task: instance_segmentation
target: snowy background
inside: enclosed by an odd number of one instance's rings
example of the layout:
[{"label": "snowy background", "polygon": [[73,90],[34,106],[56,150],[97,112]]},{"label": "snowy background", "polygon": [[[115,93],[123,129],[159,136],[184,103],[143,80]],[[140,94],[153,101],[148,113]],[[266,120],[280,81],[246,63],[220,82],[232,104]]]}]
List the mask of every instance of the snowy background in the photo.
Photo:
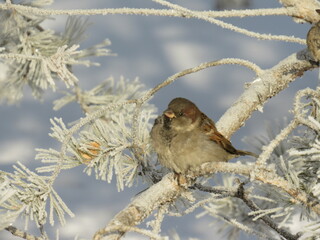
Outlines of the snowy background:
[{"label": "snowy background", "polygon": [[[263,69],[270,68],[292,53],[302,50],[306,46],[290,43],[258,40],[241,35],[200,20],[176,18],[172,17],[109,15],[88,17],[92,24],[87,31],[87,39],[81,44],[84,47],[96,44],[107,38],[113,43],[109,48],[119,56],[96,58],[102,66],[87,68],[82,67],[74,69],[82,87],[88,90],[110,76],[119,79],[121,75],[131,80],[138,76],[148,90],[165,80],[169,76],[184,69],[192,67],[204,62],[230,57],[253,61]],[[72,104],[56,112],[52,110],[52,102],[59,97],[55,93],[47,92],[43,102],[35,101],[27,88],[23,100],[16,106],[0,105],[0,169],[7,171],[13,171],[12,165],[18,160],[33,169],[41,164],[34,160],[35,154],[34,148],[59,148],[56,142],[48,136],[50,129],[49,118],[62,117],[65,122],[72,122],[82,116],[81,110],[77,104]],[[117,213],[129,203],[131,198],[146,186],[136,186],[119,193],[114,183],[108,184],[82,173],[83,166],[74,169],[62,172],[55,184],[55,189],[76,215],[73,219],[68,218],[67,226],[59,227],[61,239],[73,239],[77,235],[84,238],[91,238],[97,229],[103,227]],[[240,95],[243,91],[244,83],[254,80],[254,73],[243,67],[230,65],[215,67],[184,77],[157,93],[152,101],[162,113],[171,99],[178,96],[185,97],[193,101],[210,117],[216,121]],[[290,118],[289,111],[292,107],[292,100],[297,90],[307,87],[313,88],[317,85],[318,72],[308,72],[300,79],[291,84],[289,88],[271,100],[265,105],[263,113],[255,112],[252,117],[232,138],[233,145],[240,149],[253,149],[240,140],[245,136],[258,136],[264,133],[265,122]],[[232,18],[223,20],[244,28],[261,33],[280,34],[304,38],[311,25],[294,23],[290,17],[273,17],[264,17]],[[209,218],[195,219],[196,213],[180,218],[169,217],[164,220],[163,235],[175,229],[182,239],[190,237],[208,240],[217,235],[215,225],[207,225],[213,220]],[[92,9],[128,7],[143,8],[162,8],[149,0],[115,0],[67,1],[57,0],[51,7],[55,9]],[[185,0],[176,2],[191,9],[210,10],[215,2],[211,0]],[[55,20],[47,20],[44,25],[59,32],[63,31],[67,16],[53,16]],[[252,8],[268,8],[281,7],[278,1],[253,0]],[[18,239],[5,232],[0,232],[0,239]],[[125,239],[144,239],[130,233]],[[49,232],[52,239],[55,233]],[[241,239],[249,239],[243,235]],[[223,235],[218,239],[226,239]]]}]

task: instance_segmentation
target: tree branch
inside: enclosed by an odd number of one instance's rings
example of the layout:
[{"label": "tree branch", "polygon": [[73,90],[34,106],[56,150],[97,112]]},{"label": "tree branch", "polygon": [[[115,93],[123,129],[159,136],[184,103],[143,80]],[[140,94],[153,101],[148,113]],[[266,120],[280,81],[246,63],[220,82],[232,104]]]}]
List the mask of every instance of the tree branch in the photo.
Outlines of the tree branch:
[{"label": "tree branch", "polygon": [[291,15],[294,15],[296,20],[300,20],[301,19],[310,23],[315,23],[319,21],[320,20],[320,16],[319,15],[315,10],[320,8],[320,5],[318,1],[312,0],[306,0],[302,1],[300,0],[279,0],[280,3],[285,7],[289,9],[290,8]]},{"label": "tree branch", "polygon": [[140,223],[147,217],[156,209],[161,205],[165,203],[172,202],[178,197],[180,196],[183,191],[187,191],[183,187],[179,186],[176,180],[174,180],[173,174],[170,173],[165,176],[159,183],[155,184],[134,198],[134,199],[127,207],[117,214],[111,222],[104,228],[96,232],[93,238],[95,240],[99,240],[107,234],[107,239],[120,239],[121,236],[125,234],[125,231],[110,231],[110,229],[117,229],[121,226],[134,226]]},{"label": "tree branch", "polygon": [[13,235],[27,240],[45,240],[41,237],[37,237],[32,235],[13,226],[9,226],[4,229],[8,231]]},{"label": "tree branch", "polygon": [[[299,234],[294,235],[287,231],[278,227],[278,225],[274,222],[272,220],[269,216],[265,215],[263,216],[261,216],[260,219],[264,222],[271,228],[277,232],[279,234],[285,238],[289,240],[296,240],[300,237]],[[248,198],[248,194],[245,192],[243,183],[242,182],[239,186],[237,193],[236,192],[235,197],[240,198],[252,211],[256,211],[260,210],[258,206],[250,199]]]},{"label": "tree branch", "polygon": [[[30,14],[42,16],[62,15],[75,16],[105,15],[112,15],[116,14],[131,15],[156,16],[186,17],[184,13],[175,10],[169,9],[159,9],[137,8],[113,8],[91,9],[52,9],[48,9],[40,8],[17,4],[0,4],[0,9],[4,10],[17,9],[15,10],[26,12]],[[217,18],[240,17],[260,16],[264,16],[287,15],[294,14],[293,8],[287,7],[289,8],[277,8],[255,9],[236,10],[224,11],[193,11],[205,16]]]},{"label": "tree branch", "polygon": [[[218,190],[209,186],[204,186],[200,184],[196,184],[196,186],[195,187],[201,191],[212,193],[216,193],[220,192],[224,194],[224,195],[228,194],[230,198],[231,197],[235,197],[240,199],[253,211],[258,211],[260,210],[258,206],[250,199],[249,199],[247,191],[245,191],[244,187],[244,183],[240,183],[237,189],[234,191]],[[258,218],[261,219],[261,220],[280,235],[286,239],[291,240],[296,240],[300,237],[299,234],[294,235],[289,232],[286,230],[278,227],[278,226],[269,216],[265,215]]]},{"label": "tree branch", "polygon": [[222,134],[228,138],[230,138],[232,134],[240,128],[251,115],[253,111],[262,109],[267,100],[276,95],[289,86],[287,85],[303,75],[305,71],[311,70],[319,66],[309,61],[309,55],[306,49],[293,54],[281,61],[272,68],[264,71],[259,78],[255,80],[229,109],[225,113],[216,124],[217,127]]},{"label": "tree branch", "polygon": [[161,83],[147,92],[140,100],[139,98],[139,102],[143,103],[151,98],[152,94],[153,95],[161,89],[169,85],[179,78],[192,73],[198,72],[207,68],[212,67],[219,66],[217,65],[235,64],[239,65],[244,66],[255,72],[258,77],[262,74],[263,70],[260,67],[253,63],[249,61],[243,59],[233,58],[225,58],[215,61],[214,61],[202,63],[200,65],[187,69],[186,69],[171,76]]},{"label": "tree branch", "polygon": [[269,142],[267,146],[264,146],[263,152],[260,154],[255,164],[257,169],[259,166],[266,165],[266,163],[269,158],[274,150],[280,143],[282,141],[299,125],[299,122],[298,121],[294,119],[283,129],[281,131],[273,140]]}]

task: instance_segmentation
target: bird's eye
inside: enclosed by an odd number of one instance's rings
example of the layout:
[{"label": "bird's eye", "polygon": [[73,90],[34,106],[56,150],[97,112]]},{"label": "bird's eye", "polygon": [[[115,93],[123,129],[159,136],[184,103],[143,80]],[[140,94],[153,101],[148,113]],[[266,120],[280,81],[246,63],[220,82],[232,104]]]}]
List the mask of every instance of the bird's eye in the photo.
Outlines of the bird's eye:
[{"label": "bird's eye", "polygon": [[185,114],[183,112],[179,112],[178,115],[179,116],[183,116]]}]

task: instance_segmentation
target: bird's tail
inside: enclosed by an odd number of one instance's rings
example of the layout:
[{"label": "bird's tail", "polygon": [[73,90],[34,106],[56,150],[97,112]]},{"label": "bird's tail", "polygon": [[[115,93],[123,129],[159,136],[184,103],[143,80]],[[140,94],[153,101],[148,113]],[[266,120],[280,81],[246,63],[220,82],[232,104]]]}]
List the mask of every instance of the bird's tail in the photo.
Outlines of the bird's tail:
[{"label": "bird's tail", "polygon": [[258,158],[258,155],[254,153],[247,151],[237,150],[237,155],[243,156],[247,155],[252,156],[256,158]]}]

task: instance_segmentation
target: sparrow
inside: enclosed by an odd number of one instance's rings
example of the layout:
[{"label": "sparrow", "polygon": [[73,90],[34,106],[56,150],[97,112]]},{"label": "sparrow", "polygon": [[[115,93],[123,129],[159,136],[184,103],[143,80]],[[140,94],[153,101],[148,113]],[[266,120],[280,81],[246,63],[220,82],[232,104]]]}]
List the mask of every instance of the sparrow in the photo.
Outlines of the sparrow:
[{"label": "sparrow", "polygon": [[168,107],[155,121],[151,131],[151,143],[158,156],[160,164],[172,170],[177,174],[186,174],[187,171],[191,171],[204,163],[211,162],[225,162],[236,157],[246,155],[257,157],[254,153],[238,150],[232,146],[231,142],[218,131],[213,120],[212,120],[199,110],[195,104],[187,99],[178,97],[174,99],[169,103]]},{"label": "sparrow", "polygon": [[[307,38],[306,43],[307,41],[307,47],[311,55],[316,62],[319,62],[320,60],[320,21],[318,22],[310,28],[309,32],[308,30]],[[320,9],[319,12],[320,14]]]}]

